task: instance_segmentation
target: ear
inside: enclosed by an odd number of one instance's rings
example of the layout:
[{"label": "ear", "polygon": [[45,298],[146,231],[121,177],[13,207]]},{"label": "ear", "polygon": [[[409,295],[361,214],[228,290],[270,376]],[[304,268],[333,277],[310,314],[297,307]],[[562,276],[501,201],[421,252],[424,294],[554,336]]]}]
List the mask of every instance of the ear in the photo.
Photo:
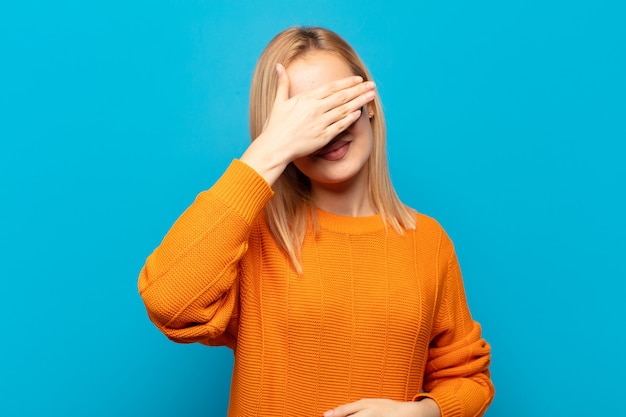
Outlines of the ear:
[{"label": "ear", "polygon": [[366,110],[369,119],[371,119],[373,118],[375,114],[373,106],[369,102],[365,107],[365,112]]}]

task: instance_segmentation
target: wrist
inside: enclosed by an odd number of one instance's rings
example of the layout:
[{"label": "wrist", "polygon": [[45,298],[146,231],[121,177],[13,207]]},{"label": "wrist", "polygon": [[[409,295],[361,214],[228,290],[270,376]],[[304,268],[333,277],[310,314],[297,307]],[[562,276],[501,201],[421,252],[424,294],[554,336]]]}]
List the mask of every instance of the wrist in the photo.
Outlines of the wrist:
[{"label": "wrist", "polygon": [[441,412],[439,407],[436,401],[429,397],[425,397],[415,402],[419,407],[419,413],[414,416],[425,417],[441,417]]},{"label": "wrist", "polygon": [[260,135],[256,140],[251,143],[244,153],[239,159],[255,170],[260,175],[271,185],[278,179],[290,161],[280,155],[283,153],[279,151],[273,152],[263,143],[263,139]]}]

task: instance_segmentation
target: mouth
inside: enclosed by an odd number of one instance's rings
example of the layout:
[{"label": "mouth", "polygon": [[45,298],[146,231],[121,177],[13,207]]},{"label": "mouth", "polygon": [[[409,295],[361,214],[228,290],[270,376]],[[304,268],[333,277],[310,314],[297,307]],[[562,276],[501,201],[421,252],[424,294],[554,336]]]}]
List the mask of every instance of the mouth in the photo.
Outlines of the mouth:
[{"label": "mouth", "polygon": [[340,139],[338,140],[334,140],[324,147],[315,153],[313,156],[330,161],[336,161],[342,159],[347,153],[352,142]]}]

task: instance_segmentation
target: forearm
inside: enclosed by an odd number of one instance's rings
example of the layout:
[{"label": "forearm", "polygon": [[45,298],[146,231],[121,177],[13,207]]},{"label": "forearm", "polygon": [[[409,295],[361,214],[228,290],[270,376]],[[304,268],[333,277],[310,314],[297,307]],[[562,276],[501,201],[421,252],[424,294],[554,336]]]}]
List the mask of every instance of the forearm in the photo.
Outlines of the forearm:
[{"label": "forearm", "polygon": [[441,244],[441,269],[446,271],[442,283],[441,300],[432,334],[427,364],[425,369],[424,386],[425,393],[417,397],[431,397],[437,402],[444,417],[460,416],[469,416],[473,417],[482,415],[492,400],[495,392],[489,373],[491,347],[482,336],[482,331],[479,323],[472,319],[467,303],[459,265],[452,244],[447,235],[443,234]]},{"label": "forearm", "polygon": [[467,378],[452,378],[439,383],[433,387],[429,389],[427,393],[420,396],[423,398],[431,398],[437,402],[443,416],[457,417],[474,417],[483,415],[486,410],[492,401],[494,396],[494,388],[489,376],[488,371],[475,374]]}]

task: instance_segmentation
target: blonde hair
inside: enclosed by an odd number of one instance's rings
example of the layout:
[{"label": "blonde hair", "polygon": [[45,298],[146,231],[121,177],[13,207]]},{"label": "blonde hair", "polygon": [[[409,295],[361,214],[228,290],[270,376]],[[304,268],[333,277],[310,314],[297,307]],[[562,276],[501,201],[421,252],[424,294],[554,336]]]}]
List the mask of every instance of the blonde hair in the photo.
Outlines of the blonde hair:
[{"label": "blonde hair", "polygon": [[[276,64],[281,63],[285,68],[298,57],[313,50],[330,52],[344,59],[355,74],[366,80],[372,80],[371,76],[363,62],[351,46],[335,32],[319,27],[292,27],[278,34],[266,47],[259,59],[253,74],[250,97],[250,132],[252,140],[259,136],[270,113],[275,99],[278,83]],[[265,208],[265,214],[271,232],[278,243],[286,252],[298,273],[302,272],[299,259],[301,247],[308,225],[317,230],[317,222],[310,195],[310,180],[291,162],[273,186],[275,194]],[[387,162],[386,145],[386,129],[380,100],[377,96],[368,106],[375,116],[370,119],[374,145],[368,162],[369,170],[369,188],[370,198],[386,226],[388,223],[398,234],[402,234],[404,229],[415,229],[415,216],[411,209],[404,205],[399,199],[391,183]],[[313,224],[307,224],[310,214]]]}]

